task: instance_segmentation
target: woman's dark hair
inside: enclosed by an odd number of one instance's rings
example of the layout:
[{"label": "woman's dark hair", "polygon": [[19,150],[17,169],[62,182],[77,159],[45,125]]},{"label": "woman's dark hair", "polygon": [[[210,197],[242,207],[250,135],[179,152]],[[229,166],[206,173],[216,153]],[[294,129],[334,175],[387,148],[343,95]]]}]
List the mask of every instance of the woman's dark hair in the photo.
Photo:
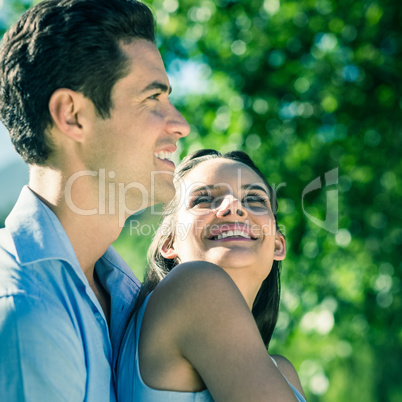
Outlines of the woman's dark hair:
[{"label": "woman's dark hair", "polygon": [[[138,311],[143,302],[146,297],[157,285],[178,263],[178,261],[164,258],[161,252],[163,246],[167,244],[172,244],[174,240],[176,223],[176,213],[180,199],[180,195],[178,190],[174,199],[165,208],[163,221],[155,235],[148,252],[148,270],[146,278],[135,305],[134,312]],[[280,261],[274,261],[269,275],[263,282],[258,292],[252,308],[252,313],[256,322],[265,345],[268,346],[277,321],[279,307],[280,293]],[[176,167],[175,178],[176,189],[179,181],[188,173],[198,165],[208,160],[220,158],[227,159],[242,163],[249,167],[260,177],[267,187],[269,191],[269,196],[275,220],[276,228],[277,232],[280,232],[276,219],[277,202],[275,193],[261,172],[246,153],[241,151],[234,151],[223,154],[217,151],[208,149],[204,149],[196,152],[188,156]]]},{"label": "woman's dark hair", "polygon": [[52,142],[45,136],[45,131],[52,123],[48,105],[51,96],[58,88],[67,88],[81,93],[92,101],[99,116],[103,118],[109,118],[112,105],[111,92],[116,82],[128,73],[128,58],[119,45],[132,42],[135,38],[142,38],[155,43],[154,20],[151,10],[143,3],[133,0],[44,0],[24,13],[14,26],[4,35],[0,48],[0,118],[8,129],[13,143],[17,151],[27,163],[43,165],[52,152]]}]

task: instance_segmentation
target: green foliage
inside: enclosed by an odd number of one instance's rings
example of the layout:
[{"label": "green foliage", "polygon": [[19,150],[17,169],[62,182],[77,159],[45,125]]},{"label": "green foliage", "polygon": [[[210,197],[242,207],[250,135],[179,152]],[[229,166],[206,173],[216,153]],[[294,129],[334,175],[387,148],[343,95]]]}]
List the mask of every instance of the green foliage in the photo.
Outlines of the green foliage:
[{"label": "green foliage", "polygon": [[[155,0],[150,2],[158,21],[159,45],[174,87],[172,98],[191,124],[192,132],[182,145],[182,155],[199,148],[242,149],[249,153],[279,192],[279,219],[287,238],[288,255],[283,265],[283,299],[280,316],[270,352],[284,354],[296,365],[309,401],[402,401],[399,367],[402,360],[401,277],[402,265],[399,257],[402,241],[402,214],[399,207],[402,194],[401,55],[402,41],[399,3],[395,0],[374,1],[316,0],[295,1],[287,0],[200,0]],[[150,240],[139,228],[130,231],[130,222],[136,222],[138,216],[129,222],[115,245],[141,278],[145,263],[145,253]],[[330,190],[338,191],[338,233],[332,233],[314,224],[306,213],[321,220],[326,218],[326,200]],[[306,195],[302,204],[303,189],[319,176],[324,187]],[[324,175],[336,168],[340,170],[338,183],[326,188]],[[13,17],[27,7],[17,0],[10,3]],[[158,219],[149,214],[141,219],[150,226],[156,225]]]},{"label": "green foliage", "polygon": [[[377,2],[315,1],[216,1],[156,0],[151,3],[157,15],[162,54],[176,86],[185,94],[175,101],[192,126],[192,132],[185,142],[183,155],[196,148],[243,149],[251,155],[278,190],[280,224],[284,226],[289,253],[283,265],[283,303],[272,351],[287,355],[298,368],[309,401],[365,400],[370,401],[402,400],[397,373],[398,362],[402,361],[400,280],[402,267],[398,254],[402,242],[401,213],[397,206],[401,196],[401,70],[401,32],[396,1]],[[339,183],[327,190],[338,190],[339,231],[335,234],[326,231],[309,220],[302,208],[302,190],[314,180],[335,168],[339,168]],[[306,195],[304,201],[305,211],[321,220],[325,220],[327,188]],[[174,71],[177,60],[190,60],[200,67],[191,77]],[[202,81],[201,90],[192,81]]]}]

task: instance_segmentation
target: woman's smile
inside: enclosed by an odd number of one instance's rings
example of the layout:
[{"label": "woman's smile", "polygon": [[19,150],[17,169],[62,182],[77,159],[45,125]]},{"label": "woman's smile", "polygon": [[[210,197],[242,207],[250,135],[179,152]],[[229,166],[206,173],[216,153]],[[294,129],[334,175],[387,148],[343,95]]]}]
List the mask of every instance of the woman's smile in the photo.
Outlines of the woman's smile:
[{"label": "woman's smile", "polygon": [[207,240],[216,241],[254,241],[258,238],[252,233],[252,231],[249,226],[243,223],[235,222],[231,223],[214,224],[207,228],[206,227],[207,236]]}]

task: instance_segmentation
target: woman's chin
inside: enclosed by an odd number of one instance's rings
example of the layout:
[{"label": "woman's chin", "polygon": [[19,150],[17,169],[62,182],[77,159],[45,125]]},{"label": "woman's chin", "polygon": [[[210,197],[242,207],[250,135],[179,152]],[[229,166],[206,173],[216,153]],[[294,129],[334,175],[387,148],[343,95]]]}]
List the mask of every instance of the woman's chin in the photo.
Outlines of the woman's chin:
[{"label": "woman's chin", "polygon": [[260,260],[258,258],[255,253],[250,252],[249,250],[240,249],[238,250],[231,250],[218,252],[218,249],[208,257],[211,257],[206,260],[222,267],[240,268],[260,264]]}]

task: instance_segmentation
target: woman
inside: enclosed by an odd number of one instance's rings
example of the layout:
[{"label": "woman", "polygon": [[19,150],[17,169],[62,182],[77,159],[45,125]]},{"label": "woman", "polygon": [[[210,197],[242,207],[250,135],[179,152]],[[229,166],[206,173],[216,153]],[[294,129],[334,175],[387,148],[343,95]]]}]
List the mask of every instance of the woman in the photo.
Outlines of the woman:
[{"label": "woman", "polygon": [[285,239],[278,229],[275,217],[276,202],[273,191],[259,170],[245,153],[236,151],[224,155],[212,150],[201,150],[187,157],[177,168],[175,181],[177,193],[173,201],[168,205],[166,216],[150,248],[150,270],[135,307],[136,312],[127,329],[117,366],[118,394],[119,401],[232,401],[304,401],[303,392],[296,372],[290,362],[279,356],[272,359],[266,351],[277,319],[279,300],[279,263],[286,255]]}]

